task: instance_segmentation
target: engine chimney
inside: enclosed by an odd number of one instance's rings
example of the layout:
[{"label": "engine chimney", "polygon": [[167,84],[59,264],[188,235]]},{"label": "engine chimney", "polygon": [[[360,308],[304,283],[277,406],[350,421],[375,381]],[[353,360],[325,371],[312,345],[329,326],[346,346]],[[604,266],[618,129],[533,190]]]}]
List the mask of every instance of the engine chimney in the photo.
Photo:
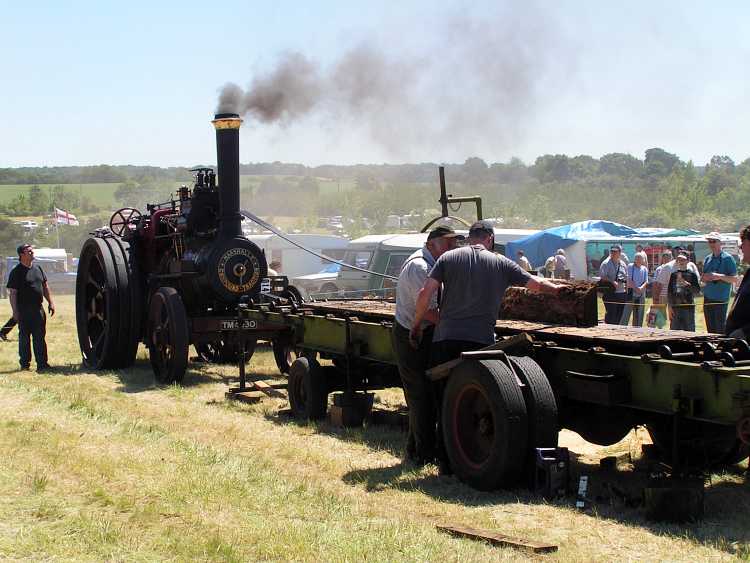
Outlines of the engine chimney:
[{"label": "engine chimney", "polygon": [[239,115],[234,113],[219,113],[212,122],[216,130],[217,156],[217,167],[219,186],[219,205],[220,209],[219,228],[219,238],[230,238],[242,235],[241,223],[242,217],[239,212],[240,196],[239,149],[239,131],[242,121]]}]

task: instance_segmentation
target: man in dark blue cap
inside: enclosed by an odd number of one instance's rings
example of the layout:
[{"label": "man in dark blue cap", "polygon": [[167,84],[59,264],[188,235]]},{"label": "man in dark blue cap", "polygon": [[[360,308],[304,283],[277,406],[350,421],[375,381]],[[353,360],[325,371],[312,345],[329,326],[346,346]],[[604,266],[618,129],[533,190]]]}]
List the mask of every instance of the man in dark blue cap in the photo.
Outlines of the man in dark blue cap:
[{"label": "man in dark blue cap", "polygon": [[[442,294],[439,305],[438,322],[433,335],[432,365],[436,365],[459,357],[462,352],[482,348],[495,342],[495,323],[498,317],[505,290],[510,286],[526,287],[532,290],[556,294],[560,287],[542,278],[531,275],[511,260],[494,252],[494,227],[489,221],[477,221],[470,228],[467,246],[448,251],[437,260],[422,288],[417,299],[415,315],[409,336],[415,348],[422,339],[423,327],[422,322],[428,313],[431,300],[442,284]],[[441,474],[449,474],[451,470],[444,446],[440,439],[437,454]],[[436,404],[440,404],[439,390]]]},{"label": "man in dark blue cap", "polygon": [[468,245],[445,253],[437,261],[425,283],[417,300],[415,317],[411,333],[413,342],[420,341],[422,329],[421,322],[428,310],[429,301],[442,284],[443,289],[439,312],[439,321],[433,337],[434,358],[439,363],[456,358],[461,352],[486,346],[495,342],[494,328],[505,291],[509,286],[527,287],[532,290],[557,294],[560,287],[542,278],[531,275],[511,260],[494,252],[494,226],[488,221],[477,221],[470,227]]}]

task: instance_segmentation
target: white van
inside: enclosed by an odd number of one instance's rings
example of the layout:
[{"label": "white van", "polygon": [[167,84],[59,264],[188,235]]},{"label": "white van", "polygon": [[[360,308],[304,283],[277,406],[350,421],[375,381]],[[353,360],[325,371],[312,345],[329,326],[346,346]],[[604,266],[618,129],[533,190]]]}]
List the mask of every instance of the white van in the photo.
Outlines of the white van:
[{"label": "white van", "polygon": [[[275,234],[263,234],[259,235],[249,235],[245,238],[258,245],[265,253],[268,265],[277,260],[281,264],[277,271],[281,275],[285,275],[290,279],[294,277],[302,276],[319,272],[328,262],[296,246]],[[346,238],[331,235],[305,234],[291,234],[288,238],[305,247],[336,259],[341,259],[349,242]]]}]

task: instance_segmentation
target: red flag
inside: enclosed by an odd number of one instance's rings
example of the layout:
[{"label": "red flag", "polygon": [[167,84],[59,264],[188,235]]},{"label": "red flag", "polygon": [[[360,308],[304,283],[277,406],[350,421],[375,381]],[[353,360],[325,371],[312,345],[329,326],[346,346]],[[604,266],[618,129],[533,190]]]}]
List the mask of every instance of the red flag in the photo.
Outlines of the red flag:
[{"label": "red flag", "polygon": [[79,222],[75,216],[70,213],[60,209],[55,208],[55,219],[56,223],[61,224],[66,224],[75,226],[79,226]]}]

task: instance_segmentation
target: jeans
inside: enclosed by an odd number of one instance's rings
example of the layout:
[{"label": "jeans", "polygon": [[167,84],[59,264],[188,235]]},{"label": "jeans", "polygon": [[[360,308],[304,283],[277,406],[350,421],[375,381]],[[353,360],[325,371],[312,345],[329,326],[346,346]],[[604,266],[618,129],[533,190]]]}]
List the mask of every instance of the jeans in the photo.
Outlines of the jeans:
[{"label": "jeans", "polygon": [[633,295],[632,301],[628,301],[624,304],[622,317],[619,324],[627,326],[629,323],[632,311],[633,319],[633,327],[641,327],[643,323],[645,307],[645,297],[642,293],[640,296]]},{"label": "jeans", "polygon": [[623,314],[624,304],[627,298],[626,293],[605,293],[603,297],[605,308],[605,324],[620,324]]},{"label": "jeans", "polygon": [[707,332],[720,334],[724,334],[725,330],[728,302],[719,301],[715,301],[708,299],[704,299],[704,316]]},{"label": "jeans", "polygon": [[435,390],[435,384],[427,378],[425,372],[430,366],[430,356],[433,328],[424,329],[418,348],[414,350],[409,341],[409,330],[394,322],[391,337],[408,409],[409,421],[409,429],[407,439],[407,457],[420,462],[428,462],[434,460],[436,453],[437,423],[437,408]]},{"label": "jeans", "polygon": [[30,340],[33,340],[33,350],[37,368],[48,366],[47,353],[47,349],[45,340],[46,332],[46,315],[41,307],[38,309],[19,310],[19,320],[18,324],[19,334],[19,358],[21,367],[25,368],[30,365],[31,357],[31,344]]},{"label": "jeans", "polygon": [[695,306],[688,306],[682,305],[672,308],[673,314],[670,326],[670,330],[681,330],[695,332]]}]

